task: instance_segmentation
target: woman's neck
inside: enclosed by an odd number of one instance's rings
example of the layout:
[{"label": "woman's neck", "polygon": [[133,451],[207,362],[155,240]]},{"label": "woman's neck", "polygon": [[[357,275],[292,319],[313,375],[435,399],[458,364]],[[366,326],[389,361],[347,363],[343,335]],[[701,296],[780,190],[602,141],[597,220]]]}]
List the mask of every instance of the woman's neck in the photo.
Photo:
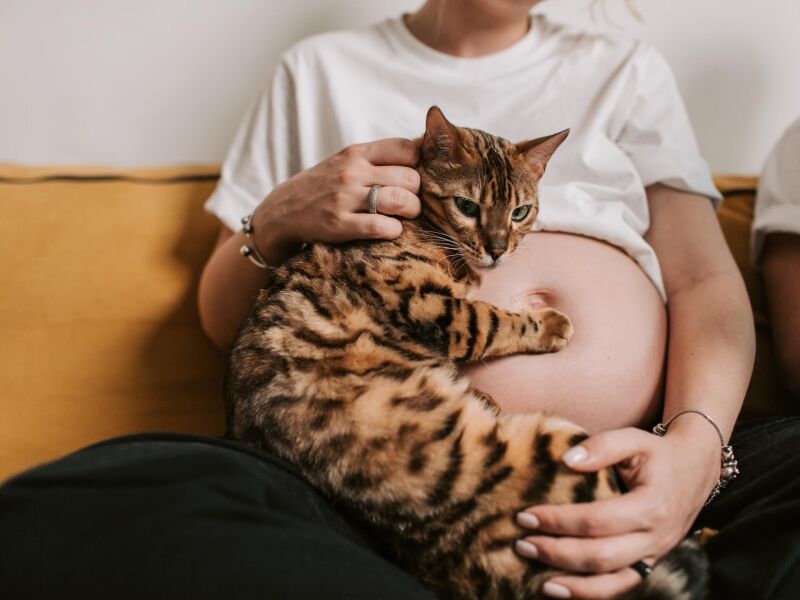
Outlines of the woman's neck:
[{"label": "woman's neck", "polygon": [[538,0],[428,0],[418,12],[405,16],[406,26],[414,36],[429,47],[444,53],[459,57],[472,58],[493,54],[511,46],[522,38],[528,30],[530,9]]}]

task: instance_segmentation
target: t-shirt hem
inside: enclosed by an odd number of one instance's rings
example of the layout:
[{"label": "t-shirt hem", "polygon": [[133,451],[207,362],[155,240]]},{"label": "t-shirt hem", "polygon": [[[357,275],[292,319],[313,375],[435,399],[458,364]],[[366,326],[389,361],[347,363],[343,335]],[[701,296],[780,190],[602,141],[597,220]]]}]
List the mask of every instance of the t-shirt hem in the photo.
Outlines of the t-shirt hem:
[{"label": "t-shirt hem", "polygon": [[220,180],[216,188],[204,205],[205,211],[213,215],[232,231],[238,230],[241,226],[241,219],[252,212],[258,203],[234,185],[224,180]]},{"label": "t-shirt hem", "polygon": [[674,156],[668,156],[663,153],[650,153],[640,151],[638,155],[631,157],[639,174],[644,187],[659,183],[678,190],[704,196],[710,199],[715,210],[719,209],[723,198],[710,176],[708,169],[690,166]]}]

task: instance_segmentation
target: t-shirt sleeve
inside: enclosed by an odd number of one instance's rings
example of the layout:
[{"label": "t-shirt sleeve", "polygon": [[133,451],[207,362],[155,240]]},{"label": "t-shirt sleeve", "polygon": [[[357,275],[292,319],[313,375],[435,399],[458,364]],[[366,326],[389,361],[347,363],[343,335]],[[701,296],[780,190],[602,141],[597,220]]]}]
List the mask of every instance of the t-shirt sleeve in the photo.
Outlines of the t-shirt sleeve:
[{"label": "t-shirt sleeve", "polygon": [[204,205],[206,211],[214,215],[231,230],[239,230],[241,218],[252,212],[274,187],[295,173],[299,163],[296,130],[296,111],[295,88],[291,72],[284,60],[278,66],[269,87],[264,90],[246,114],[238,129],[224,162],[220,178],[216,188]]},{"label": "t-shirt sleeve", "polygon": [[759,184],[752,230],[751,252],[754,265],[759,268],[765,239],[770,233],[788,233],[800,235],[800,119],[798,119],[784,134],[767,159]]},{"label": "t-shirt sleeve", "polygon": [[633,59],[631,90],[626,106],[623,126],[617,142],[634,164],[645,186],[660,183],[677,189],[702,195],[710,198],[717,209],[722,198],[713,182],[708,165],[702,157],[684,104],[679,92],[672,70],[662,55],[652,47],[644,45],[638,47]]}]

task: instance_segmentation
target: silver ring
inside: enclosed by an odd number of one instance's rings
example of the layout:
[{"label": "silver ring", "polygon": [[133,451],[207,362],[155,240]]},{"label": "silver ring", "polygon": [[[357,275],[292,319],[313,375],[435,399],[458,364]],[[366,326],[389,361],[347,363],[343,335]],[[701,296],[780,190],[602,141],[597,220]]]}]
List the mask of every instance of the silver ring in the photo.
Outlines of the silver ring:
[{"label": "silver ring", "polygon": [[371,214],[377,214],[377,199],[378,193],[382,186],[377,184],[371,186],[368,196],[368,212]]}]

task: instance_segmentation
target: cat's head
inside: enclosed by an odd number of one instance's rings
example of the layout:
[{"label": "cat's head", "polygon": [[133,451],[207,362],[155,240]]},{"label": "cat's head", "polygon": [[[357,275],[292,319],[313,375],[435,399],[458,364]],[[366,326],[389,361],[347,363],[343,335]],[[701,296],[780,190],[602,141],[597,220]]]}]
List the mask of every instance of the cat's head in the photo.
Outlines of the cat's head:
[{"label": "cat's head", "polygon": [[493,267],[515,251],[523,235],[529,231],[538,213],[537,185],[551,156],[568,135],[569,129],[544,137],[515,144],[479,130],[457,127],[449,122],[438,107],[432,107],[427,114],[426,131],[421,143],[418,169],[421,181],[422,215],[454,241],[448,240],[438,233],[439,245],[460,253],[472,270]]}]

